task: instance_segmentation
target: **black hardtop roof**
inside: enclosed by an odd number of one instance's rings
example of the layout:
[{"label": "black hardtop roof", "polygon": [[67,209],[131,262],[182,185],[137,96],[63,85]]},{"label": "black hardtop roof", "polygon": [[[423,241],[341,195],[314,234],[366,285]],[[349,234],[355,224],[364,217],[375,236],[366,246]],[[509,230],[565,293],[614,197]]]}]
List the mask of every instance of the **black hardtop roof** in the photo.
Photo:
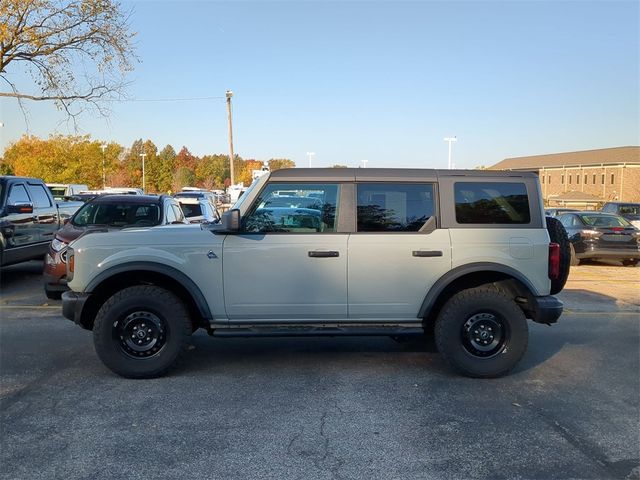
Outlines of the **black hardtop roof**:
[{"label": "black hardtop roof", "polygon": [[271,172],[270,179],[281,181],[374,181],[409,181],[432,180],[445,177],[492,178],[517,177],[537,178],[537,172],[510,171],[471,170],[410,169],[394,168],[291,168],[289,169],[282,169]]},{"label": "black hardtop roof", "polygon": [[142,195],[120,194],[105,194],[94,197],[89,203],[111,203],[134,204],[144,204],[158,202],[162,200],[167,195]]}]

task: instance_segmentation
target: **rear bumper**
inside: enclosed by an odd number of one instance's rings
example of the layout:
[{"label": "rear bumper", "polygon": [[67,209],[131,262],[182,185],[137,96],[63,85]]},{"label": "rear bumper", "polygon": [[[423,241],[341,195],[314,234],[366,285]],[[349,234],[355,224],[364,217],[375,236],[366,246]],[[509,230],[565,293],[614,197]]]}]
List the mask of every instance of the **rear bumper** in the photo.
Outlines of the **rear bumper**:
[{"label": "rear bumper", "polygon": [[563,303],[555,297],[548,295],[550,296],[533,297],[533,300],[530,304],[529,312],[531,319],[537,323],[548,324],[556,323],[563,312]]},{"label": "rear bumper", "polygon": [[81,322],[83,309],[87,301],[90,297],[90,294],[71,291],[67,291],[62,294],[62,313],[64,317],[81,326],[83,326]]},{"label": "rear bumper", "polygon": [[588,249],[582,252],[576,252],[576,257],[579,259],[605,258],[610,259],[640,259],[640,250],[637,248],[604,249],[603,249],[594,248]]}]

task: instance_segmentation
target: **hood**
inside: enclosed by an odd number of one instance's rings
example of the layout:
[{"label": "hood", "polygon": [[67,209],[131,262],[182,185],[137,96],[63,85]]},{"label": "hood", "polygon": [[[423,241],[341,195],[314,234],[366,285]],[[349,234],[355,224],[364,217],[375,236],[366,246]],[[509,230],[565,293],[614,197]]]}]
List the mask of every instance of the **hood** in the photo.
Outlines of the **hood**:
[{"label": "hood", "polygon": [[82,235],[74,242],[73,247],[78,248],[99,246],[124,248],[131,247],[148,247],[169,245],[173,246],[184,245],[213,245],[223,241],[225,235],[215,235],[210,231],[199,224],[180,224],[138,228],[113,229],[103,233],[92,235]]}]

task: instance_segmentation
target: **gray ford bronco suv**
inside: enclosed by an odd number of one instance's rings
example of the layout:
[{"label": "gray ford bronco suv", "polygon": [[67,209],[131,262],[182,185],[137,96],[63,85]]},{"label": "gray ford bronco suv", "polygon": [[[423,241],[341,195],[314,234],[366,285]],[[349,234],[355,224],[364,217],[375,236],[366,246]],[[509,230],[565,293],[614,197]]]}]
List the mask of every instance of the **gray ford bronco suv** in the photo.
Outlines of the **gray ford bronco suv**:
[{"label": "gray ford bronco suv", "polygon": [[493,377],[507,374],[524,355],[528,341],[527,319],[547,325],[558,321],[563,304],[551,295],[560,292],[568,275],[569,255],[565,231],[556,219],[545,219],[538,178],[534,173],[412,169],[284,169],[259,177],[217,225],[163,226],[84,236],[70,244],[67,266],[70,291],[63,294],[63,316],[92,331],[96,352],[108,369],[128,378],[145,378],[163,375],[187,349],[191,333],[202,327],[212,336],[387,335],[433,334],[440,354],[455,370],[472,377]]}]

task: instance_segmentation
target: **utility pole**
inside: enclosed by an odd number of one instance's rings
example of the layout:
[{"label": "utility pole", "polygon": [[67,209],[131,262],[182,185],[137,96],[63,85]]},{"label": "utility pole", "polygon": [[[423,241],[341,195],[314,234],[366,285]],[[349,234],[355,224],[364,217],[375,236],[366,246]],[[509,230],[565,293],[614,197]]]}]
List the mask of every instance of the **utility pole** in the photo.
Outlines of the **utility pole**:
[{"label": "utility pole", "polygon": [[451,137],[445,137],[443,141],[448,142],[448,170],[452,169],[451,157],[452,147],[452,143],[457,142],[457,138],[458,137],[455,136]]},{"label": "utility pole", "polygon": [[103,191],[106,187],[106,183],[105,166],[105,153],[107,146],[106,142],[100,146],[100,147],[102,151],[102,171]]},{"label": "utility pole", "polygon": [[143,193],[146,193],[145,188],[145,159],[147,155],[146,153],[142,153],[138,155],[141,157],[142,157],[142,187]]},{"label": "utility pole", "polygon": [[362,168],[366,168],[367,166],[368,160],[361,160],[362,165],[363,163]]},{"label": "utility pole", "polygon": [[235,185],[234,176],[234,156],[233,143],[232,120],[232,113],[231,98],[233,97],[233,93],[231,90],[227,90],[226,93],[227,104],[228,120],[229,147],[230,157],[230,179],[231,185]]}]

